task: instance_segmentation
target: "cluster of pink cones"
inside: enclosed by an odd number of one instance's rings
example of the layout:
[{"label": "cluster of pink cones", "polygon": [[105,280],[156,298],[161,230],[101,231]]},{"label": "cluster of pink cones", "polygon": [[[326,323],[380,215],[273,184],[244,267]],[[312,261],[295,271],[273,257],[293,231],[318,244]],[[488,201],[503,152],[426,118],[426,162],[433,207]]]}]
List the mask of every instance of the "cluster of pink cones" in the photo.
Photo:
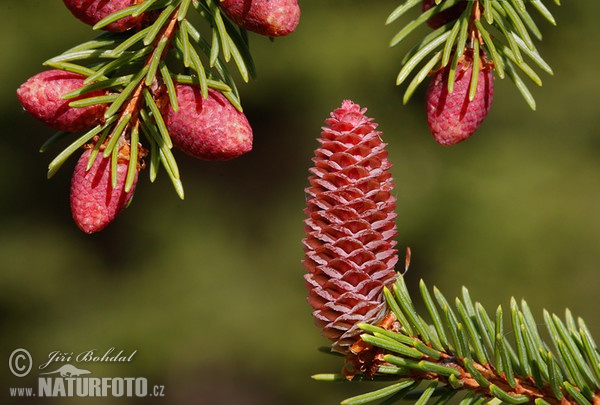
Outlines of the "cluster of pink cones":
[{"label": "cluster of pink cones", "polygon": [[[175,148],[199,159],[214,160],[225,160],[234,158],[252,150],[253,135],[251,127],[245,115],[236,109],[220,91],[209,89],[205,99],[198,86],[180,83],[174,83],[179,108],[173,109],[165,96],[164,83],[161,90],[152,92]],[[98,136],[85,146],[73,173],[70,198],[72,215],[79,228],[87,233],[97,232],[105,228],[127,206],[134,194],[139,170],[144,167],[143,158],[147,151],[139,145],[136,161],[131,161],[131,147],[127,133],[119,138],[115,171],[115,157],[103,155],[104,145],[96,145]],[[70,103],[78,99],[106,95],[106,90],[93,91],[76,98],[64,99],[63,95],[83,87],[86,77],[79,74],[55,69],[42,72],[28,79],[17,91],[17,95],[24,109],[34,117],[57,130],[69,132],[87,131],[104,123],[107,104],[99,104],[83,107],[70,107]],[[300,10],[296,0],[260,0],[249,2],[241,0],[229,0],[218,3],[224,14],[243,28],[268,36],[279,36],[291,33],[299,22]],[[75,17],[87,24],[94,25],[111,14],[141,2],[137,0],[64,0],[65,4]],[[136,32],[154,22],[160,10],[151,10],[134,17],[128,16],[104,26],[104,30],[115,32]],[[132,164],[135,171],[135,176],[126,187],[126,179]]]},{"label": "cluster of pink cones", "polygon": [[[274,37],[287,35],[294,31],[299,22],[300,16],[300,10],[297,0],[224,0],[218,2],[219,6],[232,21],[244,29],[266,36]],[[93,26],[101,20],[116,12],[140,3],[140,0],[62,0],[75,17],[85,23]],[[129,16],[107,25],[103,29],[114,32],[122,32],[132,29],[139,29],[153,22],[158,16],[157,11],[149,11],[135,17]]]},{"label": "cluster of pink cones", "polygon": [[[175,112],[167,102],[162,114],[175,148],[197,158],[211,160],[224,160],[234,158],[250,151],[252,147],[252,129],[245,115],[239,111],[219,92],[211,89],[205,99],[196,85],[177,84],[176,89],[179,108]],[[94,147],[93,143],[89,144],[80,158],[73,174],[70,199],[73,217],[78,226],[87,234],[102,230],[121,212],[133,195],[136,181],[129,190],[124,190],[126,173],[129,166],[129,144],[123,141],[118,145],[119,153],[116,188],[110,182],[111,156],[105,157],[100,153],[96,156],[92,166],[87,165],[90,160],[90,149]],[[72,100],[63,100],[62,95],[82,87],[85,77],[79,74],[50,69],[32,77],[17,89],[18,97],[26,111],[44,123],[56,129],[69,132],[86,131],[103,122],[106,105],[99,105],[76,108],[68,106]],[[137,172],[143,166],[142,161],[134,162]],[[81,97],[94,96],[95,92]]]}]

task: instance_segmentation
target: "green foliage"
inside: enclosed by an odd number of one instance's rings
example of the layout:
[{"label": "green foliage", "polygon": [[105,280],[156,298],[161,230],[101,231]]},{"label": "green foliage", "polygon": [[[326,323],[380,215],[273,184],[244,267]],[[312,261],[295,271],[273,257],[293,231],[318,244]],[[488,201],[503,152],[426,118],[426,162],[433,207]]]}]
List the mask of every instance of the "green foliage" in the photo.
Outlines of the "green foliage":
[{"label": "green foliage", "polygon": [[[499,77],[503,78],[508,75],[531,108],[535,110],[536,102],[520,74],[524,74],[534,83],[541,86],[542,80],[528,62],[532,63],[545,72],[552,75],[553,71],[541,56],[535,46],[533,39],[541,41],[542,34],[529,10],[533,8],[546,20],[556,26],[555,18],[541,0],[526,1],[520,0],[468,0],[464,9],[456,19],[448,22],[426,35],[406,53],[401,63],[402,66],[396,80],[397,85],[404,83],[417,67],[422,65],[408,85],[404,97],[404,104],[408,101],[416,89],[432,71],[449,66],[449,76],[448,91],[452,92],[456,70],[460,58],[468,54],[473,60],[473,77],[470,95],[472,100],[477,84],[477,75],[482,66],[481,58],[491,61]],[[406,24],[391,40],[390,46],[395,46],[423,25],[431,18],[458,5],[466,0],[436,0],[433,7],[423,12],[416,18]],[[394,22],[414,7],[421,4],[422,0],[406,0],[389,15],[386,24]],[[559,6],[559,0],[552,0]]]},{"label": "green foliage", "polygon": [[[46,61],[46,66],[86,75],[83,87],[64,95],[65,99],[75,98],[94,90],[107,90],[110,94],[80,99],[70,103],[70,107],[81,107],[98,104],[107,104],[103,122],[77,138],[50,163],[47,177],[52,177],[73,152],[96,137],[106,146],[103,152],[104,157],[113,156],[116,163],[115,147],[121,137],[126,137],[132,145],[130,167],[134,167],[137,161],[139,134],[143,134],[150,153],[149,164],[150,180],[154,182],[160,166],[164,167],[178,194],[183,199],[184,193],[176,161],[171,151],[172,143],[155,98],[163,82],[172,108],[177,109],[174,81],[198,85],[204,97],[208,97],[208,87],[221,91],[239,111],[242,107],[235,81],[228,69],[227,62],[233,60],[242,79],[247,82],[255,73],[245,31],[224,18],[216,0],[148,0],[113,13],[97,23],[93,28],[97,30],[126,16],[136,16],[148,11],[161,10],[158,18],[149,26],[137,32],[114,33],[105,32]],[[192,13],[199,15],[209,28],[210,42],[189,19]],[[52,137],[40,148],[42,152],[67,134],[59,133]],[[136,171],[131,169],[127,184],[130,188]],[[89,161],[90,168],[97,154],[97,149]],[[116,183],[116,174],[111,177]]]},{"label": "green foliage", "polygon": [[[247,86],[239,85],[245,110],[257,117],[262,143],[287,152],[269,155],[271,148],[258,148],[243,159],[220,163],[196,161],[174,152],[181,169],[194,168],[194,174],[183,178],[186,194],[195,204],[178,202],[166,180],[149,187],[138,187],[136,199],[151,199],[153,204],[133,204],[117,222],[92,239],[82,237],[69,223],[63,190],[69,185],[68,161],[50,183],[39,175],[47,164],[33,154],[30,145],[43,142],[49,130],[19,110],[13,91],[37,69],[36,64],[72,46],[75,38],[87,37],[86,27],[72,17],[61,2],[26,1],[0,3],[5,38],[3,55],[12,62],[1,65],[3,114],[2,185],[4,191],[1,239],[4,270],[0,284],[4,304],[2,345],[7,348],[28,347],[45,356],[50,350],[103,349],[115,344],[139,349],[140,355],[129,369],[122,365],[109,366],[104,375],[152,375],[157,383],[167,383],[169,402],[178,402],[185,393],[196,392],[204,403],[332,405],[345,398],[391,383],[323,384],[305,377],[313,372],[338,370],[340,358],[320,354],[313,348],[326,342],[312,325],[303,287],[300,282],[302,193],[317,126],[343,95],[364,103],[379,120],[393,160],[394,178],[401,179],[399,221],[402,230],[399,244],[413,247],[413,266],[430,286],[434,284],[452,299],[462,284],[468,285],[471,296],[492,310],[510,294],[526,299],[537,318],[541,305],[562,316],[564,306],[583,316],[598,342],[598,257],[600,235],[598,150],[597,55],[580,39],[598,36],[598,0],[569,1],[554,14],[561,26],[548,32],[538,48],[557,73],[567,72],[567,80],[547,80],[536,94],[538,113],[527,113],[508,79],[496,83],[509,89],[495,104],[486,129],[494,136],[448,152],[429,140],[417,102],[400,109],[398,91],[391,84],[399,48],[385,49],[395,27],[380,23],[392,8],[387,1],[352,0],[303,2],[303,19],[296,35],[283,41],[252,38],[252,53],[262,79]],[[286,337],[257,321],[266,316]],[[103,402],[122,405],[136,402],[117,398]],[[7,404],[23,405],[23,399],[5,399]],[[22,385],[20,380],[6,378],[7,383]],[[78,305],[65,305],[65,296]],[[265,373],[276,363],[276,373]]]},{"label": "green foliage", "polygon": [[[598,348],[585,323],[581,318],[575,319],[567,308],[564,320],[544,310],[543,316],[549,342],[545,341],[527,303],[523,300],[519,305],[513,297],[507,318],[500,306],[492,317],[480,303],[473,302],[467,289],[463,287],[462,298],[456,298],[453,307],[438,289],[434,288],[432,297],[422,280],[420,284],[420,291],[432,325],[417,313],[402,276],[399,276],[391,291],[386,291],[386,299],[399,324],[398,330],[390,330],[374,325],[364,324],[360,326],[366,333],[361,336],[362,340],[378,350],[383,357],[372,379],[387,381],[392,377],[398,380],[381,389],[347,399],[342,403],[348,405],[361,404],[387,398],[383,403],[388,404],[405,397],[419,398],[415,404],[424,405],[429,402],[435,393],[439,398],[435,403],[439,405],[460,392],[467,392],[460,404],[476,404],[489,400],[493,403],[521,404],[534,402],[538,405],[564,403],[587,405],[595,402],[600,384],[600,356]],[[340,380],[343,375],[317,375],[318,380]],[[510,332],[504,330],[506,321],[510,326]],[[426,389],[421,389],[421,382],[426,382]]]}]

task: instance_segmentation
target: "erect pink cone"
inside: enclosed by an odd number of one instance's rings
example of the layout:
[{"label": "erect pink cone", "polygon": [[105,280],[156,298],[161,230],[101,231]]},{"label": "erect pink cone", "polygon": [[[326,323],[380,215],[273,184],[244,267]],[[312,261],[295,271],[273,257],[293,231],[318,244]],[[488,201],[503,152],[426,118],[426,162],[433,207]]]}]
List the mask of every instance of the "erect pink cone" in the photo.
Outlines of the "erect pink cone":
[{"label": "erect pink cone", "polygon": [[489,112],[493,101],[494,85],[493,69],[491,65],[484,63],[479,72],[475,96],[471,102],[469,98],[469,90],[473,68],[471,60],[462,60],[457,67],[453,92],[448,93],[448,84],[449,66],[436,72],[431,80],[426,93],[426,111],[429,128],[435,139],[440,145],[453,145],[466,139],[474,133]]},{"label": "erect pink cone", "polygon": [[[76,18],[89,25],[94,25],[104,18],[115,12],[140,3],[140,0],[63,0],[66,6]],[[146,25],[157,17],[157,13],[153,11],[140,14],[138,17],[125,17],[102,28],[105,30],[115,32],[122,32],[134,27],[140,28]]]},{"label": "erect pink cone", "polygon": [[[427,20],[427,25],[433,29],[436,29],[448,23],[457,19],[460,15],[466,8],[468,0],[464,0],[447,9],[436,14]],[[422,11],[426,11],[435,6],[435,0],[422,0]],[[446,0],[442,0],[442,4],[443,2]]]},{"label": "erect pink cone", "polygon": [[[70,196],[70,200],[72,215],[79,228],[86,233],[90,234],[100,231],[110,224],[125,207],[133,196],[138,177],[139,168],[137,168],[133,185],[129,191],[125,192],[125,184],[128,167],[128,147],[123,147],[126,151],[122,150],[117,165],[117,185],[114,189],[111,184],[111,157],[104,158],[101,151],[97,156],[90,170],[86,171],[91,149],[86,149],[77,162],[72,178]],[[137,165],[137,161],[132,163]]]},{"label": "erect pink cone", "polygon": [[82,98],[102,95],[106,92],[101,90],[94,91],[73,99],[65,100],[62,95],[82,87],[85,77],[78,74],[55,69],[39,73],[30,78],[17,89],[17,95],[24,109],[35,118],[56,129],[69,132],[88,130],[102,121],[106,105],[100,104],[87,107],[75,108],[69,107],[69,102]]},{"label": "erect pink cone", "polygon": [[327,120],[319,141],[322,145],[315,150],[314,165],[310,172],[306,212],[304,246],[305,256],[304,261],[306,286],[309,291],[308,301],[314,310],[313,314],[316,324],[323,329],[323,335],[333,341],[332,350],[347,354],[361,332],[357,325],[362,322],[377,323],[386,315],[387,309],[383,296],[383,287],[394,283],[396,276],[394,267],[398,259],[394,238],[397,233],[395,222],[395,198],[392,194],[394,186],[386,150],[376,124],[364,115],[366,110],[346,99],[340,108],[336,109]]},{"label": "erect pink cone", "polygon": [[177,83],[176,88],[179,109],[175,112],[170,105],[165,109],[164,119],[172,140],[174,147],[194,157],[209,160],[226,160],[234,158],[248,152],[252,149],[253,136],[251,127],[245,115],[234,107],[220,91],[208,89],[208,97],[204,99],[198,86]]},{"label": "erect pink cone", "polygon": [[294,31],[299,22],[301,12],[297,0],[225,0],[218,3],[226,15],[235,23],[241,27],[250,31],[267,36],[274,37],[287,35]]}]

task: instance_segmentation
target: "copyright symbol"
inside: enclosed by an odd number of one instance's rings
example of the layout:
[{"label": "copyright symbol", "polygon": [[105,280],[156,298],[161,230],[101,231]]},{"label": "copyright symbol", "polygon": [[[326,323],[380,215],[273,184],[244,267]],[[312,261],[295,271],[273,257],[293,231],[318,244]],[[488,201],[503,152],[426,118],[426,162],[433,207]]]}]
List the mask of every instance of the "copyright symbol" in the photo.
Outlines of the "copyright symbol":
[{"label": "copyright symbol", "polygon": [[12,374],[18,377],[24,377],[31,371],[32,367],[32,358],[29,352],[25,349],[19,348],[12,352],[9,358],[9,367]]}]

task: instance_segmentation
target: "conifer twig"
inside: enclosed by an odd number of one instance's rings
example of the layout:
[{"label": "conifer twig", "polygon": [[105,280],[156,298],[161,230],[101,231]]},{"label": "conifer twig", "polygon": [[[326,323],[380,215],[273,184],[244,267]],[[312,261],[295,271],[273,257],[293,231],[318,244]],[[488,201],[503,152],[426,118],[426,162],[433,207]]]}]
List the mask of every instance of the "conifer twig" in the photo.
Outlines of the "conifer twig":
[{"label": "conifer twig", "polygon": [[[447,66],[452,66],[448,87],[451,94],[454,83],[454,71],[460,58],[477,47],[477,55],[481,53],[489,56],[499,77],[504,78],[506,72],[531,108],[535,110],[535,100],[519,73],[523,73],[537,85],[541,85],[542,81],[526,61],[526,57],[547,73],[553,75],[552,69],[543,59],[536,48],[532,38],[542,41],[542,34],[529,11],[531,7],[551,24],[556,26],[556,21],[550,11],[541,0],[525,2],[521,0],[434,0],[406,0],[389,14],[386,24],[394,23],[416,6],[428,4],[430,8],[425,9],[416,17],[405,24],[390,41],[390,46],[396,46],[424,25],[429,25],[434,31],[422,37],[408,52],[402,61],[401,68],[396,80],[397,85],[403,84],[416,68],[420,68],[405,91],[403,102],[407,103],[425,76]],[[473,70],[474,78],[481,67]],[[441,62],[437,63],[440,54],[444,55]],[[423,60],[429,61],[422,65]]]},{"label": "conifer twig", "polygon": [[[496,318],[494,322],[479,302],[472,303],[468,290],[463,287],[463,300],[456,298],[454,307],[449,306],[444,296],[435,288],[438,303],[433,307],[425,282],[421,281],[421,293],[427,307],[429,317],[436,320],[426,331],[421,327],[425,321],[414,309],[411,297],[405,294],[407,290],[402,276],[398,276],[392,292],[385,293],[389,307],[401,309],[400,318],[407,320],[406,324],[399,323],[393,311],[382,325],[361,324],[360,328],[365,332],[351,350],[354,354],[346,357],[356,374],[320,374],[312,377],[322,381],[348,379],[387,381],[393,376],[392,382],[388,387],[345,400],[343,404],[362,404],[376,401],[394,394],[394,399],[419,397],[418,405],[424,405],[435,397],[445,397],[461,393],[469,395],[469,404],[482,400],[496,400],[510,404],[535,403],[539,405],[582,405],[597,404],[600,400],[600,357],[598,349],[583,320],[579,318],[575,321],[567,309],[565,321],[544,311],[545,326],[550,337],[551,344],[542,340],[540,330],[525,301],[519,305],[512,298],[508,320],[504,316],[500,306],[496,312]],[[428,390],[416,389],[420,382],[437,382],[434,395]],[[444,342],[442,349],[431,343],[424,333]],[[514,334],[513,342],[508,342],[508,334]],[[503,328],[507,321],[511,326],[510,331]],[[441,319],[440,312],[447,315]]]}]

